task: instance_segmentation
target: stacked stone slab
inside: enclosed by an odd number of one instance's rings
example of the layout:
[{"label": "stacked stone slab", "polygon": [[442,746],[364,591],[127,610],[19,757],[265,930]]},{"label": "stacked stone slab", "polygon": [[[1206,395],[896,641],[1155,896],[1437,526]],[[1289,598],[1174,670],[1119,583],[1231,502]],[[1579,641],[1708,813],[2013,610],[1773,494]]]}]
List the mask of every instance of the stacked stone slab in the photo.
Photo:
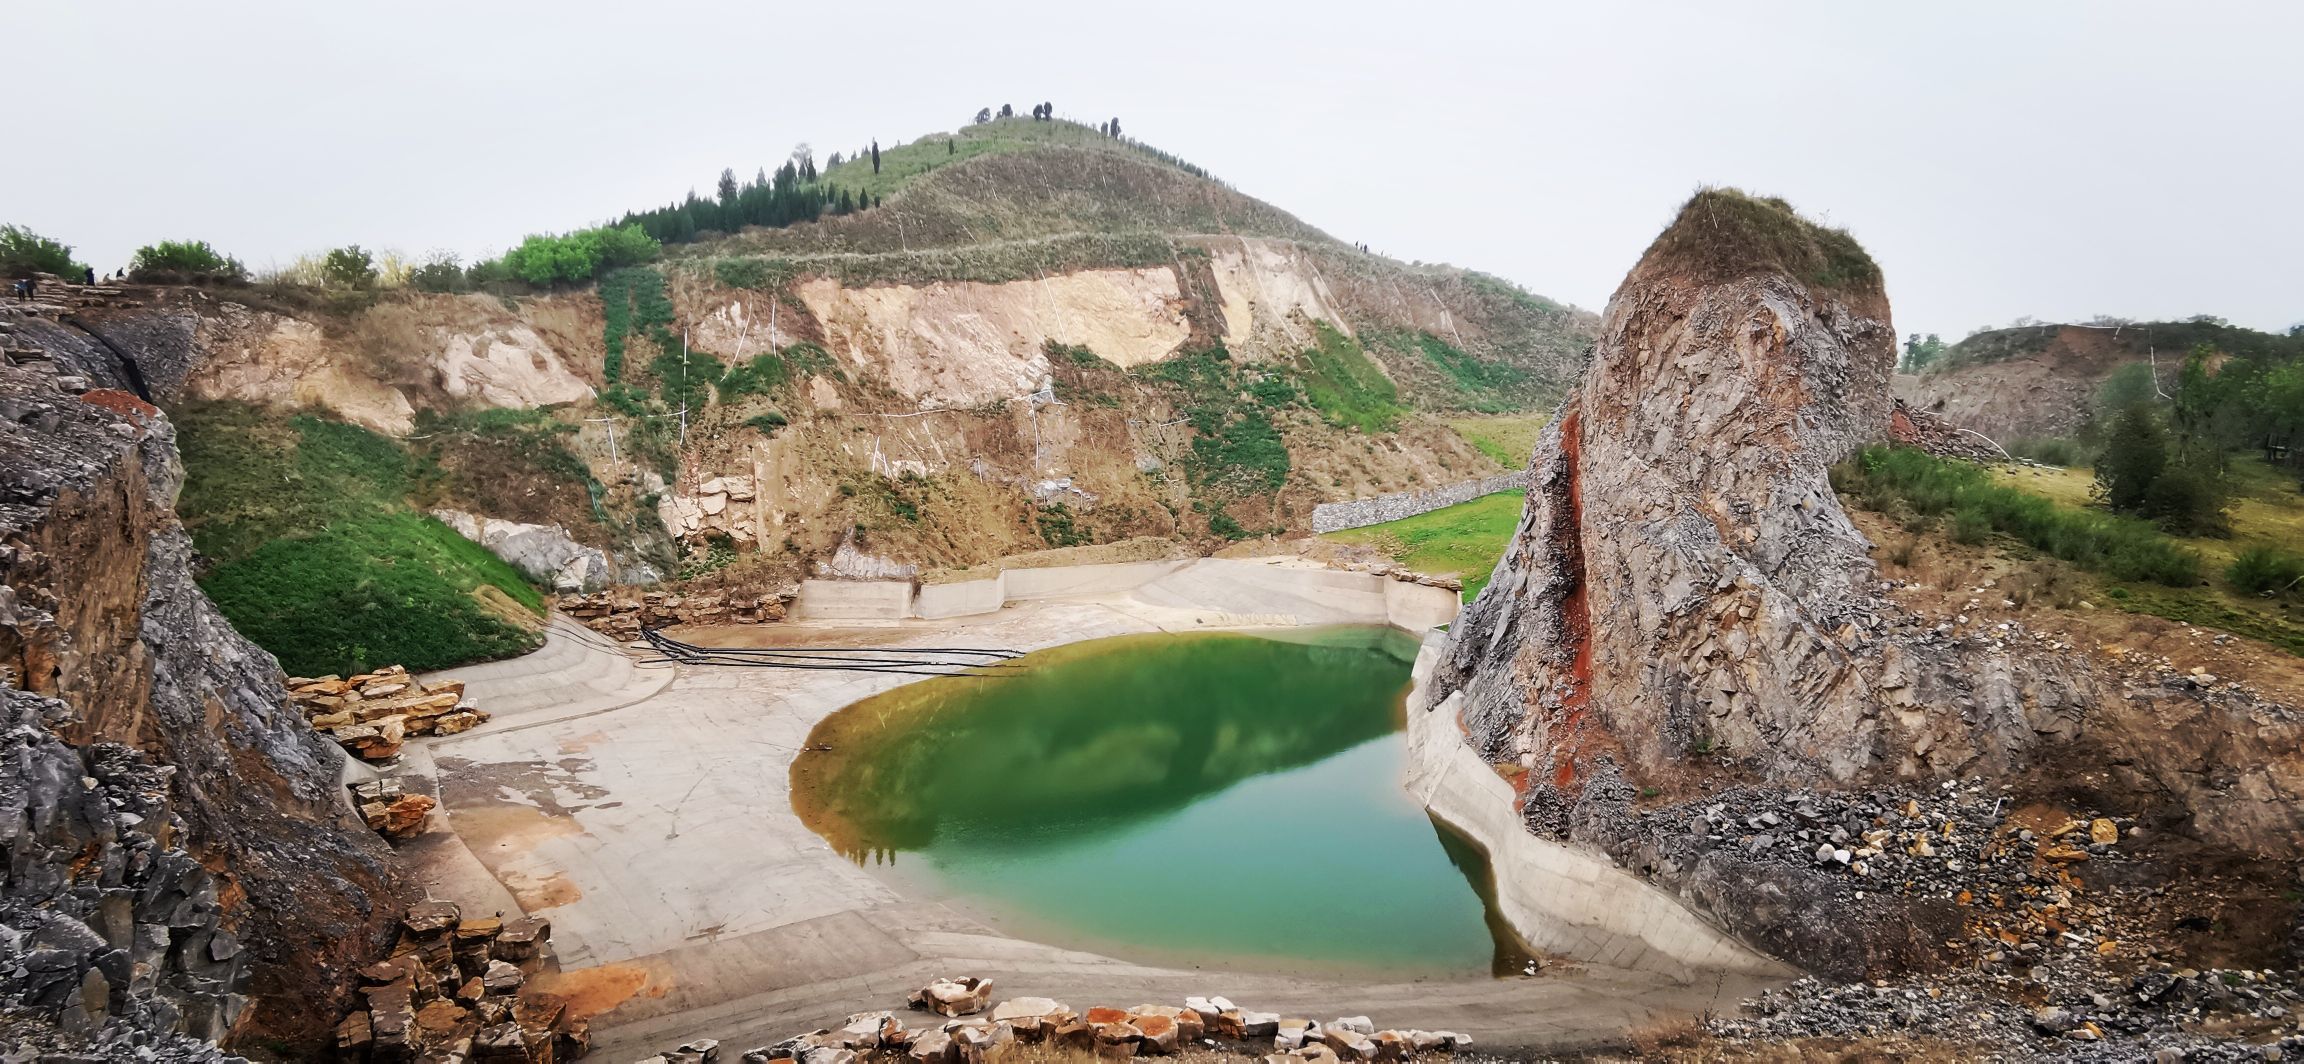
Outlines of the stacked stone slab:
[{"label": "stacked stone slab", "polygon": [[587,595],[562,597],[555,602],[556,610],[599,632],[624,641],[638,640],[642,629],[682,625],[752,624],[781,622],[798,590],[794,587],[770,593],[720,591],[685,594],[655,591],[642,592],[620,589]]},{"label": "stacked stone slab", "polygon": [[341,1020],[335,1029],[339,1059],[374,1064],[442,1064],[452,1061],[552,1064],[582,1056],[589,1047],[588,1021],[568,1016],[566,999],[528,987],[528,980],[548,959],[549,922],[541,918],[465,917],[453,902],[431,901],[412,906],[403,921],[401,939],[390,957],[358,972],[366,1004]]},{"label": "stacked stone slab", "polygon": [[421,833],[438,801],[430,795],[409,789],[401,777],[387,777],[352,785],[355,802],[368,826],[389,839],[405,839]]},{"label": "stacked stone slab", "polygon": [[308,722],[354,755],[371,762],[397,757],[407,737],[458,734],[490,719],[487,713],[464,702],[462,681],[448,680],[426,685],[415,680],[402,665],[348,677],[290,678],[287,682],[291,701],[303,712]]},{"label": "stacked stone slab", "polygon": [[[1170,1055],[1216,1046],[1240,1052],[1265,1053],[1264,1061],[1337,1061],[1406,1060],[1469,1046],[1472,1040],[1453,1032],[1379,1029],[1365,1016],[1337,1018],[1325,1023],[1242,1009],[1223,997],[1189,997],[1182,1006],[1091,1007],[1083,1013],[1047,997],[1019,997],[989,1007],[991,981],[969,977],[935,980],[909,997],[910,1008],[931,1013],[937,1021],[914,1029],[889,1011],[857,1012],[839,1029],[821,1029],[743,1053],[742,1064],[854,1064],[865,1059],[923,1064],[978,1064],[1005,1056],[1012,1045],[1047,1045],[1111,1059]],[[715,1064],[722,1058],[717,1040],[699,1039],[652,1057],[641,1064]]]}]

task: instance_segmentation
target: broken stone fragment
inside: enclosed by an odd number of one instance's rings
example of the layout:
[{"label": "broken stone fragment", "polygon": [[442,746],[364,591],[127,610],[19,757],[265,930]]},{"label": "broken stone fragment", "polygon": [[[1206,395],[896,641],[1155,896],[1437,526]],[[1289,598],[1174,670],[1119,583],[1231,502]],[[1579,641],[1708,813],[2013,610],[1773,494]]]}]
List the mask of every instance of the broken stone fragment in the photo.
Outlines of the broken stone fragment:
[{"label": "broken stone fragment", "polygon": [[936,979],[909,997],[909,1003],[915,1008],[925,1009],[947,1017],[957,1017],[982,1011],[988,1003],[992,988],[992,981],[969,977],[956,979]]},{"label": "broken stone fragment", "polygon": [[537,917],[523,917],[504,924],[493,945],[492,956],[517,963],[538,957],[542,944],[551,936],[551,925],[548,919]]},{"label": "broken stone fragment", "polygon": [[488,963],[481,981],[486,991],[490,993],[509,993],[515,991],[525,983],[525,974],[517,966],[502,960],[493,960]]},{"label": "broken stone fragment", "polygon": [[429,937],[443,933],[455,927],[461,921],[461,911],[456,903],[448,901],[426,901],[412,906],[403,920],[403,925],[410,934],[419,937]]}]

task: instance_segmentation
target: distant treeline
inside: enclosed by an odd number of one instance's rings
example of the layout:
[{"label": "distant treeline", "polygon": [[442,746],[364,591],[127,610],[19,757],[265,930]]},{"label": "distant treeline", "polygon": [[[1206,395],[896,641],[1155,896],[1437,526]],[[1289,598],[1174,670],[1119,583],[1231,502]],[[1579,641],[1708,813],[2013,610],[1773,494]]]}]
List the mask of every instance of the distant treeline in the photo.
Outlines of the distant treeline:
[{"label": "distant treeline", "polygon": [[843,215],[877,205],[878,198],[844,189],[832,189],[823,182],[812,157],[804,156],[787,162],[771,175],[763,169],[750,181],[739,184],[732,169],[724,169],[718,181],[715,199],[707,199],[691,191],[683,201],[649,211],[626,213],[618,226],[636,226],[661,243],[687,243],[704,236],[737,232],[747,226],[784,227],[830,215]]}]

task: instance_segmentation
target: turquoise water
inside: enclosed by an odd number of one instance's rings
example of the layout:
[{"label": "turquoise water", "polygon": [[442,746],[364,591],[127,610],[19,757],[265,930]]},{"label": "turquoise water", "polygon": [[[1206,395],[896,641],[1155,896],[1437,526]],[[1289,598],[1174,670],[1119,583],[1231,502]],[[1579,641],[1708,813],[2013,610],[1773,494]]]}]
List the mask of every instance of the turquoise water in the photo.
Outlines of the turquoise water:
[{"label": "turquoise water", "polygon": [[1234,634],[1128,637],[1072,645],[1024,658],[1006,677],[930,680],[849,707],[820,725],[793,771],[796,806],[818,831],[915,892],[943,898],[1015,934],[1151,962],[1311,973],[1378,972],[1397,978],[1477,974],[1517,967],[1518,950],[1485,912],[1486,862],[1428,818],[1399,786],[1405,753],[1400,713],[1416,642],[1395,630],[1323,629],[1284,640]]}]

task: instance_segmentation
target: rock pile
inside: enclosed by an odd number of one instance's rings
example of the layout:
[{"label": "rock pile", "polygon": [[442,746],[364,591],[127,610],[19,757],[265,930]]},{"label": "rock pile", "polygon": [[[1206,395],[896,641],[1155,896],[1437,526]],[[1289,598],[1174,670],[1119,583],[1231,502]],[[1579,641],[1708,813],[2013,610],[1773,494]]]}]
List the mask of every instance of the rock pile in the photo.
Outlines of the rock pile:
[{"label": "rock pile", "polygon": [[431,901],[412,906],[403,920],[400,940],[389,958],[359,970],[366,1005],[342,1019],[335,1028],[339,1059],[372,1064],[461,1061],[512,1064],[552,1064],[582,1056],[589,1047],[589,1021],[569,1017],[564,998],[530,988],[526,982],[549,958],[550,923],[540,918],[465,917],[453,902]]},{"label": "rock pile", "polygon": [[489,720],[489,714],[464,702],[462,681],[448,680],[426,685],[415,680],[401,665],[346,678],[333,675],[316,678],[291,677],[286,681],[290,698],[313,728],[329,736],[354,755],[368,761],[382,761],[397,756],[409,736],[453,735]]},{"label": "rock pile", "polygon": [[[912,1029],[889,1010],[854,1014],[842,1028],[815,1031],[741,1054],[743,1064],[791,1061],[800,1064],[851,1064],[868,1059],[935,1064],[981,1064],[1012,1044],[1045,1044],[1111,1059],[1170,1055],[1203,1048],[1266,1053],[1265,1062],[1405,1060],[1470,1046],[1470,1039],[1452,1032],[1378,1029],[1365,1015],[1320,1022],[1243,1009],[1222,997],[1189,997],[1182,1006],[1138,1005],[1132,1008],[1093,1007],[1081,1012],[1043,996],[1014,998],[989,1009],[991,981],[968,977],[936,980],[909,997],[912,1009],[934,1013],[943,1021]],[[722,1059],[718,1041],[702,1038],[651,1058],[641,1064],[715,1064]]]},{"label": "rock pile", "polygon": [[407,789],[401,777],[387,777],[351,786],[355,802],[368,826],[388,838],[397,840],[412,837],[421,832],[437,802],[432,796]]},{"label": "rock pile", "polygon": [[610,637],[627,642],[639,639],[641,630],[678,625],[750,624],[771,623],[784,619],[788,605],[797,595],[797,585],[770,594],[719,591],[685,594],[657,591],[641,592],[623,588],[586,595],[560,597],[555,603],[556,610]]},{"label": "rock pile", "polygon": [[1998,444],[1974,432],[1961,429],[1935,414],[1912,409],[1898,401],[1892,412],[1888,428],[1888,439],[1900,445],[1920,449],[1938,457],[1981,462],[2009,461],[2011,457]]}]

